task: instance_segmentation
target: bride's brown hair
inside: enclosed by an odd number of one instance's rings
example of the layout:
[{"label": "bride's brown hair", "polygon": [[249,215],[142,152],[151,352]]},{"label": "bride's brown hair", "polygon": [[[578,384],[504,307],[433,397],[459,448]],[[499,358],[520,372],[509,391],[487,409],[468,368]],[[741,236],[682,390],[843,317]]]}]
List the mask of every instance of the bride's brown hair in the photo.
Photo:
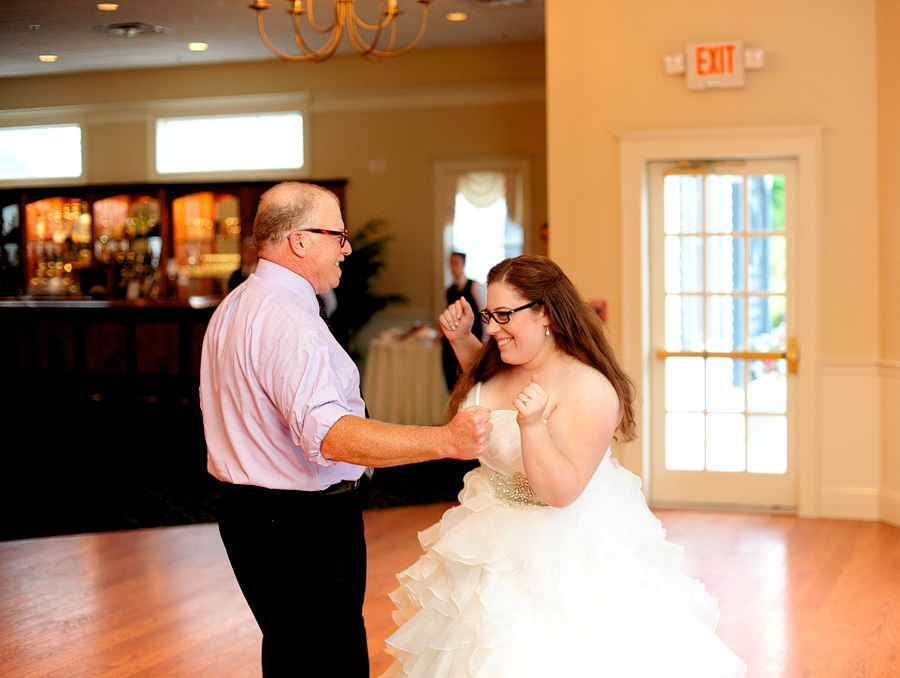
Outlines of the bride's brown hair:
[{"label": "bride's brown hair", "polygon": [[[635,394],[635,385],[621,367],[606,337],[605,330],[594,311],[560,267],[549,258],[537,255],[524,255],[502,261],[491,269],[487,278],[487,285],[502,282],[510,286],[529,302],[537,301],[541,304],[532,308],[534,313],[544,306],[550,320],[549,328],[558,348],[578,360],[599,370],[610,381],[618,396],[623,412],[618,428],[618,440],[627,441],[636,438],[633,403]],[[451,417],[458,411],[467,394],[479,382],[484,381],[510,367],[501,360],[495,339],[490,336],[476,357],[472,366],[461,375],[450,397],[447,410]]]}]

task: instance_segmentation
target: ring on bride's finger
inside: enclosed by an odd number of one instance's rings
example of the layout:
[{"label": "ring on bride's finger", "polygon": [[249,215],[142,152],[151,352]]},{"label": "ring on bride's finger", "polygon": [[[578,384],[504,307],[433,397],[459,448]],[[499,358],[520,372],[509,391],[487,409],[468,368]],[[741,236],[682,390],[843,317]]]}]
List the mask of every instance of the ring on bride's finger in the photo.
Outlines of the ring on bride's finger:
[{"label": "ring on bride's finger", "polygon": [[523,394],[523,403],[526,404],[532,399],[526,395]]}]

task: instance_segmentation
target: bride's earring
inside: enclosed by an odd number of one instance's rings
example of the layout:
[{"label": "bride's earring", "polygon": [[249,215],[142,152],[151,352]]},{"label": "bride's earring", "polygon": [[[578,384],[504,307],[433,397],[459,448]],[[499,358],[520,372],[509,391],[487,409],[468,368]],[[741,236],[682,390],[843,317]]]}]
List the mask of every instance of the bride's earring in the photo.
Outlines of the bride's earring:
[{"label": "bride's earring", "polygon": [[550,336],[550,331],[549,326],[545,326],[545,334],[546,336]]}]

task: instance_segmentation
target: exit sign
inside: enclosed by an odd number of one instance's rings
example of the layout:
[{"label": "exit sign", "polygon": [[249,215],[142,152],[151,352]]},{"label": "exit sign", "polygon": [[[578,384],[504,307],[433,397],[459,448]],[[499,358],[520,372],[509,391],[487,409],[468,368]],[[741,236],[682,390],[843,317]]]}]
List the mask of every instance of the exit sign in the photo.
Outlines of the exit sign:
[{"label": "exit sign", "polygon": [[699,43],[686,46],[686,84],[688,89],[737,88],[743,87],[746,81],[743,42],[728,42],[726,43]]}]

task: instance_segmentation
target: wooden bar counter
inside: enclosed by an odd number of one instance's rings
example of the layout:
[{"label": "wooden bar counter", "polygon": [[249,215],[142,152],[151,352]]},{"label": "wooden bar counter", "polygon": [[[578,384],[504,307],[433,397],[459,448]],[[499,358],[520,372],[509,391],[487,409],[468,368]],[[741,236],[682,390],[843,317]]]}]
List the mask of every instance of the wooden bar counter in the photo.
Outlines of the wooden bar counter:
[{"label": "wooden bar counter", "polygon": [[0,497],[0,540],[62,534],[213,521],[216,503],[215,484],[206,469],[206,454],[199,398],[199,373],[202,338],[219,298],[196,298],[180,301],[21,298],[0,300],[0,428],[4,441],[0,453],[9,490]]},{"label": "wooden bar counter", "polygon": [[73,395],[189,396],[197,389],[202,339],[208,322],[219,301],[217,297],[193,297],[184,301],[53,299],[32,297],[0,300],[0,365],[7,392],[9,384],[26,391],[52,388],[48,379],[66,380],[58,385]]}]

